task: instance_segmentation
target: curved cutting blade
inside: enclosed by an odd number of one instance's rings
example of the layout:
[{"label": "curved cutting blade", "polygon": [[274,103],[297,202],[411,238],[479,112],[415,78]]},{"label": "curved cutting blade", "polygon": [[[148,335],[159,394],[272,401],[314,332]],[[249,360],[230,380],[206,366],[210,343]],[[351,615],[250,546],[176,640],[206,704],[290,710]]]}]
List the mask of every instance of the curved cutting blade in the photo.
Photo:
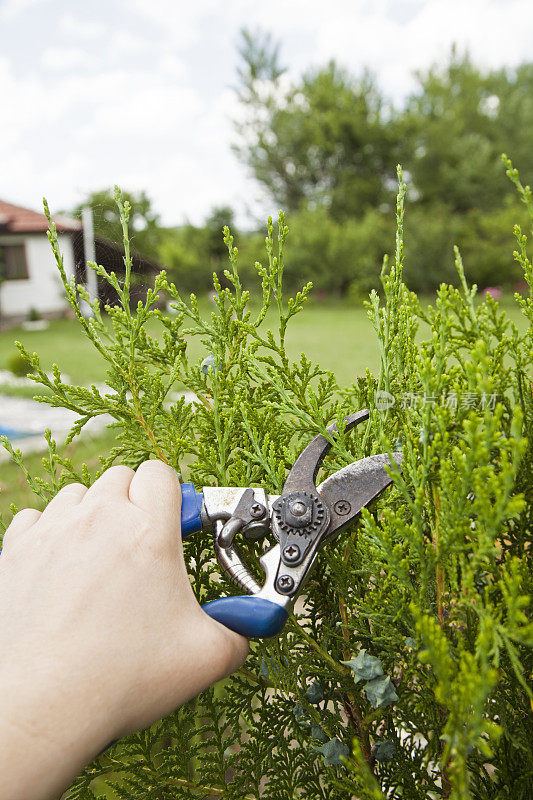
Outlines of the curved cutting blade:
[{"label": "curved cutting blade", "polygon": [[[383,467],[392,465],[387,454],[379,454],[362,459],[347,466],[336,472],[317,487],[319,495],[329,508],[331,516],[331,523],[323,540],[327,540],[355,518],[365,506],[378,496],[392,483],[392,479]],[[402,454],[398,452],[392,454],[397,466],[401,468]]]},{"label": "curved cutting blade", "polygon": [[[316,476],[324,458],[333,445],[326,437],[319,435],[310,442],[299,455],[289,473],[283,486],[282,495],[301,491],[316,492]],[[345,431],[352,429],[356,424],[368,420],[370,412],[367,408],[345,417]],[[334,423],[326,429],[335,441],[338,430]]]}]

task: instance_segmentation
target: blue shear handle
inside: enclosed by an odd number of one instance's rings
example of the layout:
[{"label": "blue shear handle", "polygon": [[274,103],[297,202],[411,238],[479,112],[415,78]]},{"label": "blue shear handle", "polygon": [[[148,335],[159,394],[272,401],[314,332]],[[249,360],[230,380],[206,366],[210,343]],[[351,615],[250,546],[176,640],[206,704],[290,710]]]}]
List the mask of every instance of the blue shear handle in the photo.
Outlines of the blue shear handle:
[{"label": "blue shear handle", "polygon": [[[203,609],[208,615],[228,628],[248,638],[268,638],[276,635],[283,629],[288,617],[288,612],[282,607],[266,599],[246,595],[223,598],[204,604]],[[181,525],[183,538],[201,530],[202,526],[201,515],[203,500],[203,495],[196,492],[192,483],[181,484],[182,496]]]},{"label": "blue shear handle", "polygon": [[288,612],[282,607],[266,599],[248,595],[242,596],[232,596],[219,599],[204,604],[202,608],[208,615],[228,628],[248,638],[268,638],[277,635],[283,628],[288,618]]},{"label": "blue shear handle", "polygon": [[181,486],[182,497],[181,520],[182,538],[186,538],[192,534],[200,531],[202,527],[201,517],[201,513],[203,501],[203,495],[196,492],[192,483],[183,483]]}]

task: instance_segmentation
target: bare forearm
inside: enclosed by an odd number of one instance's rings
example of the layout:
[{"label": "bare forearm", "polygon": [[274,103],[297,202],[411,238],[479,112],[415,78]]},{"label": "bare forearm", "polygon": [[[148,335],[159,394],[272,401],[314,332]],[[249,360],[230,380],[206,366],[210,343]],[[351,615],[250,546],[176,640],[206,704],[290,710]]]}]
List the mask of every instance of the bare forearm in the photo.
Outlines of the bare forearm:
[{"label": "bare forearm", "polygon": [[65,719],[58,718],[57,708],[52,708],[53,687],[45,693],[32,688],[23,692],[10,690],[8,681],[1,680],[0,685],[2,694],[10,693],[8,699],[3,701],[0,723],[0,800],[55,800],[95,753],[94,732],[80,731],[81,725],[76,729],[67,713]]}]

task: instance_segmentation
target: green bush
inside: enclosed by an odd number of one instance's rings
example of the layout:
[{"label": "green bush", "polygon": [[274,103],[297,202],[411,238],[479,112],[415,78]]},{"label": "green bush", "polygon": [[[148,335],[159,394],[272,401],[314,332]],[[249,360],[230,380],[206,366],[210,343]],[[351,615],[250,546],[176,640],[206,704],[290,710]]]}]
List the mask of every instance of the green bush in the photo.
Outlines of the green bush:
[{"label": "green bush", "polygon": [[28,316],[27,318],[29,322],[34,322],[39,321],[42,319],[42,315],[40,314],[38,310],[33,307],[31,307],[28,312]]},{"label": "green bush", "polygon": [[168,232],[164,237],[159,249],[159,260],[164,266],[175,283],[185,292],[193,291],[204,293],[212,289],[212,282],[213,266],[208,254],[204,235],[202,230],[191,226],[186,226],[179,230]]},{"label": "green bush", "polygon": [[[493,285],[513,286],[521,277],[521,268],[513,258],[513,223],[527,224],[527,211],[517,202],[506,201],[502,208],[492,211],[474,210],[461,214],[452,212],[445,203],[436,203],[429,207],[417,205],[410,211],[409,225],[405,235],[406,266],[405,279],[412,290],[425,294],[436,292],[441,283],[459,284],[453,257],[453,244],[458,244],[464,259],[468,280],[482,288]],[[362,216],[342,222],[334,220],[324,206],[291,214],[286,253],[287,263],[284,276],[286,286],[294,290],[304,281],[312,281],[315,290],[335,296],[345,296],[357,302],[373,288],[381,292],[380,275],[383,258],[394,233],[391,212],[376,209],[368,211]],[[239,250],[243,267],[240,274],[253,284],[253,273],[246,265],[261,259],[265,235],[249,234],[239,237]],[[207,270],[196,267],[186,272],[173,272],[176,283],[184,290],[207,291],[212,271],[206,258]],[[181,263],[185,265],[187,260],[184,256]]]},{"label": "green bush", "polygon": [[[356,289],[367,297],[370,289],[378,287],[380,271],[387,244],[393,234],[392,218],[379,211],[369,211],[361,218],[337,222],[323,206],[312,209],[309,208],[293,214],[290,221],[290,236],[287,241],[284,277],[285,285],[295,291],[303,282],[312,281],[315,290],[339,297],[348,295]],[[264,236],[256,234],[241,238],[239,248],[241,259],[244,263],[261,260],[264,247]],[[245,266],[241,273],[247,277],[253,277],[250,270]]]},{"label": "green bush", "polygon": [[[302,444],[353,409],[371,408],[369,425],[338,441],[322,467],[326,476],[356,458],[403,447],[403,474],[394,477],[394,488],[322,554],[300,608],[277,639],[253,643],[247,664],[223,685],[205,693],[147,731],[124,739],[85,770],[66,796],[72,800],[96,800],[108,785],[106,797],[306,800],[467,798],[528,800],[533,794],[532,646],[533,406],[533,293],[517,300],[530,325],[523,337],[490,296],[476,304],[456,251],[458,288],[443,284],[433,305],[425,312],[403,282],[404,185],[400,176],[395,257],[383,271],[382,300],[372,292],[368,311],[382,349],[380,376],[365,375],[340,392],[333,377],[304,356],[292,363],[285,353],[286,324],[306,305],[309,286],[287,302],[282,292],[287,227],[280,213],[277,243],[269,220],[266,264],[257,266],[264,308],[252,317],[241,285],[233,239],[226,229],[229,289],[216,288],[216,313],[203,319],[193,295],[187,303],[162,273],[145,303],[132,310],[129,301],[129,251],[126,239],[126,279],[123,286],[100,266],[98,273],[116,289],[122,304],[110,310],[116,338],[112,341],[96,303],[91,323],[80,313],[75,286],[66,280],[53,224],[50,238],[67,293],[81,326],[109,365],[107,385],[119,394],[72,388],[35,365],[41,383],[52,391],[54,404],[78,409],[72,439],[93,416],[110,413],[117,446],[102,455],[102,470],[117,460],[134,466],[154,456],[178,468],[188,461],[195,485],[261,485],[277,494]],[[222,593],[209,535],[186,540],[185,555],[195,590],[202,603]],[[76,479],[90,485],[97,475],[75,470],[50,441],[48,484],[26,476],[36,492],[46,501],[65,483]],[[196,335],[218,368],[206,371],[186,358],[186,343]],[[531,288],[533,276],[525,234],[516,228],[516,257]],[[199,397],[197,406],[167,399],[177,379]],[[153,308],[159,292],[167,292],[179,314],[168,318]],[[264,331],[264,314],[272,302],[280,315],[277,331]],[[166,333],[162,341],[150,337],[143,325],[158,317]],[[533,218],[533,201],[509,163],[508,170]],[[395,401],[388,411],[379,411],[375,391],[388,392]],[[251,562],[256,557],[259,543],[243,542],[243,551]],[[424,340],[415,337],[421,319],[429,326]],[[129,209],[116,194],[123,220]],[[24,470],[20,452],[11,454]]]},{"label": "green bush", "polygon": [[522,279],[522,270],[519,263],[513,258],[513,225],[517,223],[526,228],[528,224],[527,210],[515,202],[506,201],[501,208],[491,212],[470,211],[462,218],[457,239],[465,262],[468,266],[469,277],[480,287],[503,285],[509,287]]},{"label": "green bush", "polygon": [[29,357],[24,354],[15,351],[8,359],[7,364],[7,368],[17,377],[24,377],[33,371],[32,363]]}]

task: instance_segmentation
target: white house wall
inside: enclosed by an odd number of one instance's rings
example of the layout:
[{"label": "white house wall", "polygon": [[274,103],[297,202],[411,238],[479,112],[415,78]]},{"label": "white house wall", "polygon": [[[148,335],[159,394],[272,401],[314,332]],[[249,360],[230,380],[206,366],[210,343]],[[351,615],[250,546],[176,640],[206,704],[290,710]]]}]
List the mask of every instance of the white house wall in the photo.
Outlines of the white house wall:
[{"label": "white house wall", "polygon": [[[31,307],[43,314],[52,314],[60,312],[66,308],[67,304],[59,274],[46,234],[34,234],[24,236],[6,235],[0,237],[0,244],[25,244],[29,279],[7,280],[0,285],[0,307],[2,316],[12,316],[27,315]],[[63,254],[65,271],[69,279],[74,273],[74,258],[71,234],[59,234],[59,245]]]}]

